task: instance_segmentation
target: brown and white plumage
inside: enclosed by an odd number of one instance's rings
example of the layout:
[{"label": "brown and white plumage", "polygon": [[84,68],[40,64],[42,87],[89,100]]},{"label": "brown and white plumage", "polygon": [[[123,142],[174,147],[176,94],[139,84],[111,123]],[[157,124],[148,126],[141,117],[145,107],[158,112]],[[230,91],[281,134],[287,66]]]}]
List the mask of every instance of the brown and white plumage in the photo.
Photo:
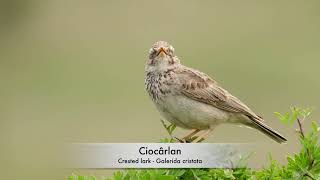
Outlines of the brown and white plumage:
[{"label": "brown and white plumage", "polygon": [[164,41],[159,41],[153,45],[149,53],[149,58],[146,64],[146,77],[145,82],[146,88],[150,96],[160,113],[169,121],[181,127],[188,129],[196,129],[200,130],[211,129],[222,123],[230,123],[243,124],[257,129],[264,133],[276,141],[280,143],[287,141],[284,137],[263,123],[263,120],[242,102],[221,87],[212,79],[207,75],[194,69],[181,65],[178,57],[174,55],[173,47]]}]

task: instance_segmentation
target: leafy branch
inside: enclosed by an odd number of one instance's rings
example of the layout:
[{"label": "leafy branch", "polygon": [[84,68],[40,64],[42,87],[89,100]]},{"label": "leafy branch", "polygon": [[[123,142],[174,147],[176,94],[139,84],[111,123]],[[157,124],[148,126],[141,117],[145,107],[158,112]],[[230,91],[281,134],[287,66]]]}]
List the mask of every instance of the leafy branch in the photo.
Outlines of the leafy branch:
[{"label": "leafy branch", "polygon": [[295,108],[291,108],[291,113],[286,113],[285,115],[277,114],[279,118],[282,122],[291,124],[293,117],[298,125],[298,130],[300,143],[302,146],[300,153],[293,156],[288,156],[287,161],[288,159],[288,169],[293,171],[293,176],[298,179],[303,179],[304,176],[310,179],[318,179],[317,176],[319,176],[320,170],[320,148],[318,142],[318,137],[319,127],[316,122],[312,122],[312,129],[310,132],[306,133],[303,126],[305,119],[309,117],[312,111],[313,110],[309,108],[305,109]]},{"label": "leafy branch", "polygon": [[165,120],[161,120],[161,122],[164,127],[168,133],[170,137],[171,138],[166,138],[160,139],[160,142],[165,143],[172,143],[176,142],[176,139],[172,136],[175,129],[176,129],[176,125],[171,123],[172,124],[168,125],[163,121]]}]

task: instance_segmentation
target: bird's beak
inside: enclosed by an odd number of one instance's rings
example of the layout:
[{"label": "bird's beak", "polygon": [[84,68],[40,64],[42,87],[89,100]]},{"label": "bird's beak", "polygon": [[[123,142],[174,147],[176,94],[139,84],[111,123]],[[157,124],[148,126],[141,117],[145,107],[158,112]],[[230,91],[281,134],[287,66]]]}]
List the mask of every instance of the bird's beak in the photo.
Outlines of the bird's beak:
[{"label": "bird's beak", "polygon": [[167,54],[166,50],[162,47],[161,47],[158,52],[157,56],[159,56],[159,55],[163,57],[167,55]]}]

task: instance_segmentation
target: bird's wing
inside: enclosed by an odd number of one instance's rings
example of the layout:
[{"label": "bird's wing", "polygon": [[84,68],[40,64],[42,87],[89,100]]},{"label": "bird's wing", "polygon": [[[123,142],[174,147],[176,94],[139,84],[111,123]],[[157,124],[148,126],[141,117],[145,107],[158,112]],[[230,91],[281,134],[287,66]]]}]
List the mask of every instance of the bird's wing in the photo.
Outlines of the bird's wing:
[{"label": "bird's wing", "polygon": [[246,115],[255,119],[262,120],[244,104],[238,99],[222,88],[213,80],[207,75],[199,71],[188,68],[184,68],[176,71],[177,78],[179,81],[179,87],[177,87],[179,93],[187,97],[213,106],[219,109],[235,113],[242,113]]}]

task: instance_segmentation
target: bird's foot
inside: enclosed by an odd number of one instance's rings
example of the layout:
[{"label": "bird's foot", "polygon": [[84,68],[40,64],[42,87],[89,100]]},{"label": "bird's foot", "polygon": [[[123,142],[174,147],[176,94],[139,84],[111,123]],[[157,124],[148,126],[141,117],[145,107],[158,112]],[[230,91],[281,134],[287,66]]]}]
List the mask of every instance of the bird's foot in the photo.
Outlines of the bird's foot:
[{"label": "bird's foot", "polygon": [[193,138],[192,137],[192,141],[189,142],[191,143],[199,143],[205,140],[205,138],[196,136]]},{"label": "bird's foot", "polygon": [[192,143],[192,142],[197,136],[193,137],[192,137],[189,139],[182,138],[182,139],[175,137],[176,140],[181,143]]},{"label": "bird's foot", "polygon": [[207,130],[203,133],[197,137],[191,142],[193,143],[197,143],[201,142],[205,140],[205,138],[207,138],[210,133],[211,133],[213,129],[209,129]]},{"label": "bird's foot", "polygon": [[176,140],[181,143],[189,143],[186,139],[182,138],[182,139],[175,137]]},{"label": "bird's foot", "polygon": [[201,131],[198,129],[194,129],[190,131],[187,135],[182,138],[182,139],[189,140],[193,138],[194,136],[195,135],[199,132]]}]

